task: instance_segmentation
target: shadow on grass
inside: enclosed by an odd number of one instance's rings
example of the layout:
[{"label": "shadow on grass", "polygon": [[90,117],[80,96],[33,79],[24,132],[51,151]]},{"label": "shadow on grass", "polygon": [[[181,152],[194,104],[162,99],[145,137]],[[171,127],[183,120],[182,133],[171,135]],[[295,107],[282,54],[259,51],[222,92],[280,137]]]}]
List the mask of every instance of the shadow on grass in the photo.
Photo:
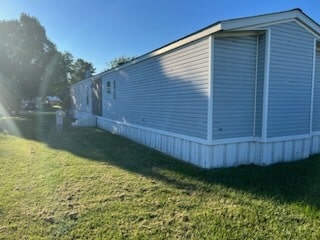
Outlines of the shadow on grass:
[{"label": "shadow on grass", "polygon": [[[20,131],[20,136],[45,143],[52,148],[67,151],[78,156],[86,158],[90,160],[104,162],[138,174],[165,182],[179,188],[189,190],[194,190],[201,188],[205,191],[210,191],[210,185],[215,184],[220,184],[224,186],[282,202],[295,203],[303,202],[320,211],[320,156],[315,156],[303,161],[288,163],[283,163],[265,167],[253,166],[245,166],[233,168],[206,170],[198,168],[174,159],[158,152],[118,136],[113,135],[102,130],[91,128],[72,128],[67,125],[62,133],[56,133],[55,128],[54,115],[34,114],[29,114],[13,120]],[[5,129],[8,125],[8,119],[0,119],[0,128]],[[6,130],[10,133],[17,134]]]}]

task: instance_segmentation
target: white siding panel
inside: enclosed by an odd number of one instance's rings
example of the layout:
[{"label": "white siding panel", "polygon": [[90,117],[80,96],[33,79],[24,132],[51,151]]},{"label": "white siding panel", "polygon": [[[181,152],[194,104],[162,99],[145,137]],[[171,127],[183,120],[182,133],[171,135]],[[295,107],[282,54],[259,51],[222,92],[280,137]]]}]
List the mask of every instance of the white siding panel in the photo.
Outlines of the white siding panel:
[{"label": "white siding panel", "polygon": [[70,88],[71,99],[72,103],[72,107],[73,111],[76,111],[86,113],[92,113],[92,100],[91,93],[92,95],[91,86],[91,80],[86,80],[74,85]]},{"label": "white siding panel", "polygon": [[73,125],[71,126],[78,127],[95,127],[97,126],[97,122],[96,115],[95,115],[88,113],[75,110],[74,112],[73,110],[73,117],[77,120],[71,124]]},{"label": "white siding panel", "polygon": [[244,143],[240,143],[237,145],[238,149],[237,154],[238,162],[242,164],[248,164],[249,162],[249,157],[250,143],[246,142],[242,142]]},{"label": "white siding panel", "polygon": [[273,156],[272,163],[279,162],[282,160],[283,160],[283,155],[284,151],[283,146],[284,148],[284,143],[282,142],[278,142],[277,144],[273,144]]},{"label": "white siding panel", "polygon": [[238,160],[237,151],[237,144],[226,144],[225,147],[225,164],[228,166],[234,166],[239,164]]},{"label": "white siding panel", "polygon": [[[231,37],[215,38],[214,44],[213,83],[213,139],[231,138],[253,136],[254,126],[255,89],[257,58],[257,36],[239,36],[235,37]],[[233,149],[227,156],[233,157]]]},{"label": "white siding panel", "polygon": [[213,152],[212,158],[213,160],[210,165],[211,166],[216,168],[217,167],[221,167],[227,165],[225,164],[224,155],[224,145],[217,145],[213,147],[212,146]]},{"label": "white siding panel", "polygon": [[310,118],[310,106],[312,82],[313,62],[313,53],[314,39],[313,35],[296,23],[290,22],[271,26],[271,41],[270,64],[269,96],[268,129],[268,137],[273,137],[294,135],[305,134],[309,134]]},{"label": "white siding panel", "polygon": [[91,83],[92,83],[90,79],[89,79],[78,83],[70,87],[71,103],[71,107],[73,116],[76,120],[73,124],[73,126],[78,126],[95,127],[96,125],[96,116],[92,114],[92,92]]},{"label": "white siding panel", "polygon": [[274,164],[275,163],[285,161],[292,161],[306,158],[310,156],[311,142],[311,138],[302,138],[300,139],[296,139],[279,141],[263,143],[260,143],[262,148],[261,153],[261,164],[264,165]]},{"label": "white siding panel", "polygon": [[[207,135],[208,78],[209,44],[207,38],[190,44],[170,52],[127,67],[111,73],[107,73],[102,77],[103,85],[103,117],[122,122],[134,124],[166,131],[206,139]],[[117,98],[115,100],[106,93],[106,81],[116,81],[117,86],[116,93]]]},{"label": "white siding panel", "polygon": [[259,162],[259,158],[260,160],[259,156],[261,145],[256,142],[250,142],[249,156],[249,160],[248,164],[258,164]]},{"label": "white siding panel", "polygon": [[268,165],[272,164],[272,144],[274,143],[265,143],[261,145],[261,149],[260,158],[259,164],[264,165]]},{"label": "white siding panel", "polygon": [[285,141],[284,145],[284,149],[285,153],[284,154],[284,161],[291,161],[289,160],[293,159],[293,150],[294,142],[292,141]]},{"label": "white siding panel", "polygon": [[312,140],[310,152],[312,153],[310,154],[315,154],[320,153],[320,135],[314,135],[316,136],[312,136]]}]

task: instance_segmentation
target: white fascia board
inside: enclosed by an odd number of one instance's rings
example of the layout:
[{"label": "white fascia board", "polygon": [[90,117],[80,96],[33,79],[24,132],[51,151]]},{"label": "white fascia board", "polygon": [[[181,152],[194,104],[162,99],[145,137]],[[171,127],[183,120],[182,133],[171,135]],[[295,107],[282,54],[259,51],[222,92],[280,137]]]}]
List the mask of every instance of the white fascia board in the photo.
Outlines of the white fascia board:
[{"label": "white fascia board", "polygon": [[215,34],[214,33],[214,37],[233,37],[250,36],[255,36],[262,32],[265,32],[266,30],[267,29],[257,28],[251,28],[249,29],[244,29],[238,30],[240,29],[229,31],[222,31]]},{"label": "white fascia board", "polygon": [[247,28],[251,26],[255,26],[263,24],[267,24],[270,25],[274,22],[277,22],[296,18],[297,16],[297,10],[293,10],[295,11],[284,12],[265,15],[263,15],[238,19],[224,21],[221,23],[222,27],[222,29],[226,31],[236,29]]},{"label": "white fascia board", "polygon": [[97,78],[105,75],[122,69],[137,63],[162,54],[187,44],[209,36],[216,33],[226,31],[249,30],[258,30],[258,28],[265,27],[267,26],[289,21],[296,19],[308,28],[320,39],[320,26],[310,18],[303,13],[299,10],[295,9],[290,11],[261,15],[257,16],[234,19],[219,22],[208,27],[204,29],[180,39],[153,51],[141,56],[136,59],[111,70],[105,71],[93,76],[93,77]]},{"label": "white fascia board", "polygon": [[70,87],[74,87],[78,85],[82,84],[88,81],[91,81],[91,76],[90,78],[84,79],[78,82],[71,85],[70,86]]},{"label": "white fascia board", "polygon": [[87,81],[89,81],[93,82],[97,80],[102,76],[107,73],[110,73],[108,72],[101,72],[103,73],[99,73],[95,75],[88,78],[82,80],[78,82],[71,85],[70,87],[72,87],[76,86],[80,84],[82,84]]},{"label": "white fascia board", "polygon": [[309,28],[319,37],[320,37],[320,26],[315,22],[307,16],[305,14],[298,12],[297,17],[298,20],[303,23]]},{"label": "white fascia board", "polygon": [[278,24],[296,20],[298,21],[312,32],[315,36],[320,37],[320,26],[302,12],[298,10],[292,10],[292,11],[276,13],[273,14],[257,16],[240,19],[228,20],[221,22],[222,30],[227,31],[235,30],[257,28],[262,27],[266,27],[270,25]]}]

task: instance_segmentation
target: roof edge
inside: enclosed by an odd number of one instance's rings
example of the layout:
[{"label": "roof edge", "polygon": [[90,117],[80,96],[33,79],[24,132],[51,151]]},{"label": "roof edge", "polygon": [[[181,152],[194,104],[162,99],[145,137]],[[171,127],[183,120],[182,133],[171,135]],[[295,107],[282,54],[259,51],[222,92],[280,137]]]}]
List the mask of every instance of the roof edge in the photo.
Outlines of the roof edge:
[{"label": "roof edge", "polygon": [[106,73],[110,73],[116,71],[145,60],[162,54],[190,43],[201,39],[222,30],[220,22],[211,25],[196,32],[194,32],[184,37],[165,45],[161,47],[151,51],[136,58],[131,61],[113,69],[108,70],[100,73],[91,77],[92,78],[98,78],[102,75]]},{"label": "roof edge", "polygon": [[116,68],[108,70],[102,72],[92,76],[86,80],[90,79],[93,80],[100,77],[106,73],[110,73],[127,67],[137,63],[162,54],[187,44],[198,40],[218,32],[223,31],[228,31],[241,30],[241,28],[249,28],[252,26],[263,25],[274,22],[290,20],[296,19],[303,23],[307,27],[313,31],[316,35],[320,37],[320,25],[315,21],[304,13],[300,8],[296,8],[290,10],[272,13],[263,14],[259,15],[220,21],[217,22],[199,30],[181,38],[175,41],[169,43],[161,47],[151,51],[136,58],[131,61]]},{"label": "roof edge", "polygon": [[266,24],[270,23],[283,21],[296,19],[303,23],[307,27],[313,31],[316,35],[320,36],[320,25],[311,18],[304,13],[301,9],[296,8],[291,10],[286,11],[267,14],[248,17],[228,20],[222,22],[222,29],[226,31],[230,30],[234,30],[244,28],[250,28],[250,26],[266,25]]}]

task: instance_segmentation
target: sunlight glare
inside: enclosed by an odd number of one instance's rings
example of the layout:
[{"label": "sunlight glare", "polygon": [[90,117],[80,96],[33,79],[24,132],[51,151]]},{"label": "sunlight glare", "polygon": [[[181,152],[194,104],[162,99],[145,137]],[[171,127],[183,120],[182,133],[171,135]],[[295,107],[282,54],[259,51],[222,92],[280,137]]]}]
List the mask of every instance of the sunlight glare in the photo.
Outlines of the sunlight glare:
[{"label": "sunlight glare", "polygon": [[[21,136],[21,132],[12,119],[12,118],[8,112],[3,105],[4,103],[1,101],[9,101],[9,99],[2,99],[0,98],[0,132],[9,133],[19,136]],[[10,93],[9,89],[6,88],[4,84],[5,75],[4,77],[4,75],[0,73],[0,92],[1,96],[0,97],[4,98],[5,96],[9,96],[10,94],[3,95],[5,94],[3,93]]]},{"label": "sunlight glare", "polygon": [[12,134],[17,136],[21,136],[21,133],[19,129],[16,125],[13,120],[13,117],[10,117],[10,114],[8,113],[0,102],[0,133],[2,132],[8,134]]}]

